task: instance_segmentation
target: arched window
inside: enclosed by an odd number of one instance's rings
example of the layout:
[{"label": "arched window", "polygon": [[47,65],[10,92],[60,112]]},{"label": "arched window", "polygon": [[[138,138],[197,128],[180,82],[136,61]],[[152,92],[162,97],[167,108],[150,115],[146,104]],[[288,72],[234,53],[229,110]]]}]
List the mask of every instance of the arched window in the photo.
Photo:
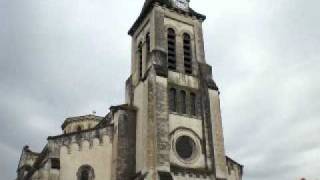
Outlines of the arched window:
[{"label": "arched window", "polygon": [[77,180],[94,180],[95,176],[94,171],[92,167],[88,165],[84,165],[82,166],[78,169],[77,176]]},{"label": "arched window", "polygon": [[168,69],[175,70],[176,70],[176,35],[174,30],[170,28],[169,27],[167,35],[168,51]]},{"label": "arched window", "polygon": [[55,169],[59,170],[60,168],[60,159],[56,158],[52,158],[51,161],[51,168],[54,169]]},{"label": "arched window", "polygon": [[142,47],[142,42],[140,42],[138,48],[138,65],[139,69],[138,67],[139,71],[139,77],[142,78],[142,66],[143,56],[142,52],[143,54]]},{"label": "arched window", "polygon": [[82,131],[82,127],[79,125],[78,127],[77,125],[77,130],[78,132]]},{"label": "arched window", "polygon": [[172,88],[169,90],[169,103],[170,109],[172,112],[176,112],[177,110],[177,100],[176,93],[176,89]]},{"label": "arched window", "polygon": [[186,92],[182,90],[180,93],[181,93],[181,112],[182,114],[186,114]]},{"label": "arched window", "polygon": [[149,31],[146,35],[146,43],[147,51],[147,55],[149,53],[151,48],[151,46],[150,42],[151,44],[150,39],[150,35]]},{"label": "arched window", "polygon": [[87,171],[82,171],[81,174],[81,178],[79,179],[84,180],[89,180],[89,172]]},{"label": "arched window", "polygon": [[192,52],[191,43],[191,39],[190,35],[185,33],[183,36],[183,41],[184,57],[184,65],[185,73],[188,74],[192,74]]},{"label": "arched window", "polygon": [[190,107],[191,105],[190,110],[191,115],[194,115],[195,117],[196,113],[196,94],[195,93],[191,93],[190,96]]}]

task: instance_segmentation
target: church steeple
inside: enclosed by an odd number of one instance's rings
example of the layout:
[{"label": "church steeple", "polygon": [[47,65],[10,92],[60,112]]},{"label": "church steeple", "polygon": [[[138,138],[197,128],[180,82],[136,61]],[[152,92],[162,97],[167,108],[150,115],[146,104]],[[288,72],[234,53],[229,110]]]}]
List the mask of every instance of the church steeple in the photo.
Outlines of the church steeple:
[{"label": "church steeple", "polygon": [[[131,71],[135,82],[145,78],[146,74],[154,64],[156,72],[167,75],[169,70],[174,70],[191,75],[197,76],[200,72],[198,63],[205,63],[204,48],[202,30],[202,23],[205,19],[205,16],[194,11],[189,5],[189,0],[146,0],[139,16],[129,31],[129,33],[132,37],[132,63]],[[176,31],[179,24],[183,24],[184,28],[181,32]],[[170,40],[170,32],[174,32],[175,37]],[[172,23],[177,24],[172,26]],[[176,18],[180,20],[173,20]],[[172,43],[176,43],[173,46]]]},{"label": "church steeple", "polygon": [[227,179],[226,159],[225,155],[219,101],[219,91],[212,77],[212,69],[210,65],[206,64],[202,28],[202,24],[206,17],[194,11],[189,5],[189,0],[146,0],[140,15],[129,31],[132,38],[132,73],[127,82],[127,103],[138,108],[137,117],[136,172],[149,173],[147,179],[157,180],[178,178],[191,179],[191,177],[180,177],[180,173],[189,173],[195,176],[198,172],[207,179]]}]

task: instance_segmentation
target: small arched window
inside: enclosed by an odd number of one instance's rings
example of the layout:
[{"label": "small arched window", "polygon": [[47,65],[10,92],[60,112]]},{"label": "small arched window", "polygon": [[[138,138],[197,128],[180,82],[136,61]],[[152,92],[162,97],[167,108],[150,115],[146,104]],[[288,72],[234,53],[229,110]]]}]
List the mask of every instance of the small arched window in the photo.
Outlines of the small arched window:
[{"label": "small arched window", "polygon": [[181,93],[181,112],[182,114],[186,114],[186,106],[187,108],[186,103],[186,93],[183,89],[180,93]]},{"label": "small arched window", "polygon": [[175,88],[171,88],[169,91],[169,103],[170,111],[175,112],[177,111],[177,103],[176,90]]},{"label": "small arched window", "polygon": [[140,42],[138,48],[138,63],[139,77],[142,78],[142,67],[143,55],[142,46],[142,42]]},{"label": "small arched window", "polygon": [[191,105],[190,110],[191,115],[194,115],[195,117],[196,113],[196,94],[195,93],[191,93],[190,96],[190,107]]},{"label": "small arched window", "polygon": [[146,35],[146,43],[147,51],[147,55],[150,51],[151,47],[150,37],[150,34],[149,31]]},{"label": "small arched window", "polygon": [[60,168],[60,159],[56,158],[52,158],[54,159],[51,159],[51,167],[52,169],[56,169],[59,170]]},{"label": "small arched window", "polygon": [[184,57],[184,65],[185,73],[188,74],[192,74],[192,53],[191,42],[191,38],[189,34],[185,33],[183,36],[183,41]]},{"label": "small arched window", "polygon": [[81,174],[81,178],[79,179],[84,180],[89,180],[89,172],[87,171],[82,171]]},{"label": "small arched window", "polygon": [[95,176],[94,171],[92,167],[88,165],[84,165],[82,166],[78,169],[77,176],[77,180],[94,180]]},{"label": "small arched window", "polygon": [[79,125],[78,127],[77,125],[77,130],[78,132],[82,131],[82,127]]},{"label": "small arched window", "polygon": [[168,53],[168,69],[175,70],[176,70],[176,36],[175,31],[171,28],[169,28],[167,33],[167,37]]}]

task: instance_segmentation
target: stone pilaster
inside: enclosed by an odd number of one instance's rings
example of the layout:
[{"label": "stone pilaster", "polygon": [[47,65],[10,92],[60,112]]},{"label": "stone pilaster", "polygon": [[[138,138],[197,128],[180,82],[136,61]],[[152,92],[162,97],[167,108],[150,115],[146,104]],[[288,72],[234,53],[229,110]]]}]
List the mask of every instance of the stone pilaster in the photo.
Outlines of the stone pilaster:
[{"label": "stone pilaster", "polygon": [[204,42],[203,37],[202,22],[198,20],[194,20],[196,21],[194,29],[195,31],[195,40],[196,44],[197,60],[199,63],[206,63],[205,58]]},{"label": "stone pilaster", "polygon": [[214,151],[215,167],[216,175],[217,179],[227,179],[227,170],[225,153],[224,144],[223,131],[220,106],[219,92],[216,90],[209,89],[210,107],[212,127],[212,137],[214,145]]},{"label": "stone pilaster", "polygon": [[111,180],[131,180],[135,174],[136,156],[135,157],[136,151],[136,113],[134,108],[126,105],[121,105],[123,106],[111,107],[111,111],[113,112],[114,122],[114,129],[115,127],[113,141],[112,165],[112,173]]},{"label": "stone pilaster", "polygon": [[154,9],[153,10],[150,22],[151,22],[151,24],[150,28],[152,33],[151,34],[151,48],[156,50],[165,51],[166,51],[165,46],[166,48],[165,43],[166,35],[164,27],[164,11],[161,7],[156,5]]}]

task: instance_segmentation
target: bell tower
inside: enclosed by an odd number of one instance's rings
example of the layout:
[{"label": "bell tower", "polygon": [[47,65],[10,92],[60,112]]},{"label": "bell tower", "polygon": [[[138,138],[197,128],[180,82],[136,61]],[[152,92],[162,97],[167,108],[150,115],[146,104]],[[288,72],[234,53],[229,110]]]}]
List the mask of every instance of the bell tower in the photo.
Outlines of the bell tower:
[{"label": "bell tower", "polygon": [[228,170],[226,161],[220,108],[219,91],[212,77],[212,69],[210,65],[206,64],[203,39],[202,24],[205,20],[205,16],[194,11],[189,4],[189,0],[146,0],[139,16],[130,29],[129,34],[132,38],[131,74],[126,83],[126,103],[136,107],[137,111],[136,138],[136,174],[135,179],[166,180],[179,179],[195,179],[224,180],[228,179]]}]

